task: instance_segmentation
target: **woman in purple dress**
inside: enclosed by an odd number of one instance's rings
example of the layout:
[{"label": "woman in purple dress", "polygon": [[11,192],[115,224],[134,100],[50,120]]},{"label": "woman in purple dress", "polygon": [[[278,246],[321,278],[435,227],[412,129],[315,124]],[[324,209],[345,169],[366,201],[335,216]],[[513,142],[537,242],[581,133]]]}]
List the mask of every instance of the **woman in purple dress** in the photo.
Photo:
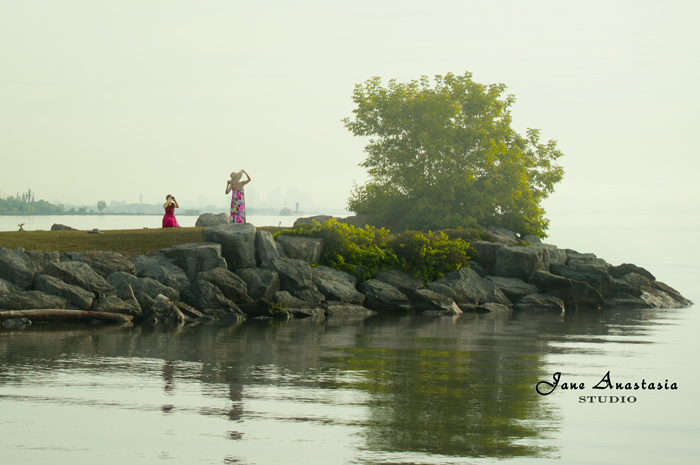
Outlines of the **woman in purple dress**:
[{"label": "woman in purple dress", "polygon": [[165,212],[162,222],[162,227],[165,228],[174,227],[178,228],[180,227],[175,217],[174,212],[175,208],[180,208],[175,198],[171,195],[166,195],[166,203],[162,206],[164,206]]},{"label": "woman in purple dress", "polygon": [[[231,192],[232,196],[230,212],[232,223],[245,223],[245,202],[243,186],[250,182],[251,179],[244,169],[239,172],[232,172],[230,176],[231,178],[227,183],[225,194]],[[245,180],[241,180],[244,173],[247,179]]]}]

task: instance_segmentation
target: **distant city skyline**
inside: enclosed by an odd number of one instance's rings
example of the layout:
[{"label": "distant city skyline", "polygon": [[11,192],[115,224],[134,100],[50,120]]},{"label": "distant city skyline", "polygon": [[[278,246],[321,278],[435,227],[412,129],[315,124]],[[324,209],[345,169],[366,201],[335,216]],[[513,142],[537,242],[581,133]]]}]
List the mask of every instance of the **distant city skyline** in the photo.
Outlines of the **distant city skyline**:
[{"label": "distant city skyline", "polygon": [[[264,209],[281,209],[285,207],[295,210],[298,202],[300,211],[333,210],[345,210],[347,205],[325,205],[317,201],[308,190],[303,192],[296,188],[288,188],[283,196],[281,186],[276,186],[261,195],[254,186],[247,186],[245,190],[248,207]],[[141,194],[134,194],[131,198],[97,199],[93,202],[80,202],[72,203],[62,201],[58,196],[50,199],[43,199],[55,204],[87,206],[96,206],[98,201],[103,200],[107,203],[108,207],[115,204],[135,204],[158,205],[162,202],[154,197],[150,198]],[[210,206],[220,206],[227,209],[230,201],[229,197],[223,194],[214,198],[200,193],[194,203],[187,198],[176,196],[182,208],[188,208],[193,209]],[[0,198],[5,197],[0,190]]]}]

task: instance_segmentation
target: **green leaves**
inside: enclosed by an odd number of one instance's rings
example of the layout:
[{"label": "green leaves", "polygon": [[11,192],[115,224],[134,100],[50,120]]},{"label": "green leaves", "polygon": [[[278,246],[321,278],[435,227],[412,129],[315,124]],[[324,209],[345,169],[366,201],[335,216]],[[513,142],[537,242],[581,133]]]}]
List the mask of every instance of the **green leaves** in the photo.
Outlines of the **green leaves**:
[{"label": "green leaves", "polygon": [[487,234],[473,230],[453,230],[423,233],[416,231],[406,231],[396,236],[392,236],[389,231],[383,228],[379,229],[368,226],[364,228],[357,228],[351,225],[339,223],[335,218],[321,223],[305,224],[293,229],[277,232],[275,237],[281,234],[320,238],[324,240],[324,253],[321,259],[321,264],[352,273],[363,281],[372,278],[378,269],[401,268],[428,282],[438,279],[444,273],[467,267],[470,253],[469,244],[463,239],[492,239]]},{"label": "green leaves", "polygon": [[426,77],[406,83],[390,80],[385,89],[377,76],[355,87],[352,98],[357,107],[353,112],[354,118],[343,119],[346,127],[356,136],[371,137],[365,149],[368,158],[360,165],[367,169],[371,179],[365,186],[356,186],[348,202],[351,211],[370,215],[376,224],[398,229],[422,230],[473,226],[478,223],[484,226],[504,226],[523,234],[531,233],[543,237],[547,225],[540,202],[553,192],[553,186],[563,177],[563,170],[552,162],[562,155],[554,141],[541,144],[538,130],[529,130],[524,139],[511,128],[510,106],[514,103],[513,95],[504,95],[504,84],[483,85],[472,81],[470,72],[460,76],[449,73],[444,76],[436,76],[433,83]]}]

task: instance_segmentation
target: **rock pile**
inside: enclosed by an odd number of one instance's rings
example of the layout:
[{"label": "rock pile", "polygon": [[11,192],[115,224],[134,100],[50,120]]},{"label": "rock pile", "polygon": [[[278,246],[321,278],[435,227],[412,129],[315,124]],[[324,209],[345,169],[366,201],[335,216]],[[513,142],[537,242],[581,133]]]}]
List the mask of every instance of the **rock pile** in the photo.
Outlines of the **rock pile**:
[{"label": "rock pile", "polygon": [[500,242],[475,241],[470,244],[477,252],[471,267],[450,273],[427,285],[402,270],[381,270],[372,278],[358,285],[356,276],[317,264],[323,252],[323,241],[284,235],[276,243],[269,232],[258,230],[252,224],[222,224],[204,228],[202,235],[206,242],[184,244],[126,260],[115,252],[65,253],[0,249],[0,320],[13,320],[6,325],[17,325],[29,310],[44,318],[66,314],[70,310],[79,311],[84,318],[96,315],[119,314],[125,318],[154,323],[177,323],[212,320],[236,322],[246,318],[265,317],[283,318],[418,312],[437,315],[453,315],[465,312],[542,312],[557,313],[604,308],[677,308],[692,304],[671,287],[658,281],[646,270],[631,264],[612,266],[594,255],[540,243],[524,246],[514,245],[508,232],[500,231],[494,235]]}]

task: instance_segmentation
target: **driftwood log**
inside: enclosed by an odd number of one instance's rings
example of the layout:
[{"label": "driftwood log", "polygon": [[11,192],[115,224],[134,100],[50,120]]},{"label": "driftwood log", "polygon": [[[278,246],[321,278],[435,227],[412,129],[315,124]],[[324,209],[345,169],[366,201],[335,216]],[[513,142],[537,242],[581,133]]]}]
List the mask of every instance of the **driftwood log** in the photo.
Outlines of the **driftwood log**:
[{"label": "driftwood log", "polygon": [[113,321],[122,322],[132,322],[133,316],[114,313],[75,310],[55,309],[35,309],[33,310],[14,310],[0,311],[0,320],[24,318],[30,319],[57,317],[75,319],[92,319]]}]

